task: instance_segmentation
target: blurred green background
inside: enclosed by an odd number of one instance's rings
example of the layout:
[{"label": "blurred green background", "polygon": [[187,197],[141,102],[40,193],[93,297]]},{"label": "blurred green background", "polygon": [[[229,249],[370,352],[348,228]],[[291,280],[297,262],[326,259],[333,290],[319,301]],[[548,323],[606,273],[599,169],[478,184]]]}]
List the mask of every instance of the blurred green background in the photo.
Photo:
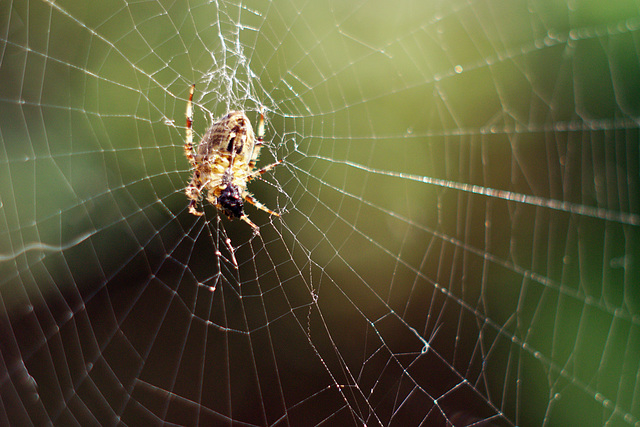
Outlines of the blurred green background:
[{"label": "blurred green background", "polygon": [[[634,425],[640,417],[637,375],[640,362],[638,238],[640,234],[638,121],[640,105],[639,4],[634,1],[335,2],[76,2],[2,2],[0,16],[0,346],[6,371],[0,384],[5,421],[12,424],[153,424],[430,425]],[[231,109],[244,109],[255,124],[260,106],[267,108],[266,145],[259,166],[282,158],[285,163],[249,188],[260,201],[283,215],[276,219],[250,207],[246,211],[262,232],[254,237],[245,223],[219,218],[211,205],[199,219],[188,214],[183,191],[191,173],[183,153],[186,98],[191,83],[196,83],[194,131],[199,139],[213,120]]]}]

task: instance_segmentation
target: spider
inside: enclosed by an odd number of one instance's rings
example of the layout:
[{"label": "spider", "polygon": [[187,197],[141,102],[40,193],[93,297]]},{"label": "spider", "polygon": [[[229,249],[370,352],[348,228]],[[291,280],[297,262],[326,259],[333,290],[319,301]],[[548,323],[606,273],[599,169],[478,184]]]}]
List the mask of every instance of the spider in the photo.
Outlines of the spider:
[{"label": "spider", "polygon": [[205,190],[207,194],[206,199],[230,219],[239,218],[251,226],[257,235],[260,228],[250,220],[243,209],[243,200],[272,215],[279,216],[279,214],[269,209],[253,197],[247,190],[247,183],[280,164],[282,159],[259,170],[254,170],[263,141],[264,131],[264,115],[261,109],[258,127],[257,140],[250,122],[243,111],[231,111],[214,123],[207,131],[198,146],[196,154],[193,143],[193,110],[192,101],[195,88],[195,84],[191,86],[186,111],[186,138],[184,151],[193,171],[193,176],[185,192],[190,201],[188,209],[191,214],[199,216],[204,214],[195,208]]}]

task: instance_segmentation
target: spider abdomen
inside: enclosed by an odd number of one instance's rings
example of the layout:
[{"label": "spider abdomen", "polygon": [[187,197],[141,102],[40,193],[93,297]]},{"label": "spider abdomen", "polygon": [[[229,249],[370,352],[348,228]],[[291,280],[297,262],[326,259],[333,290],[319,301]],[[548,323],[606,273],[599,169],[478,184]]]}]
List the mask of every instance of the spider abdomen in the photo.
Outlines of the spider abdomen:
[{"label": "spider abdomen", "polygon": [[211,157],[225,153],[236,156],[241,155],[245,157],[250,157],[254,149],[255,141],[255,137],[253,129],[250,122],[244,112],[238,111],[232,111],[220,119],[208,129],[198,147],[198,154]]}]

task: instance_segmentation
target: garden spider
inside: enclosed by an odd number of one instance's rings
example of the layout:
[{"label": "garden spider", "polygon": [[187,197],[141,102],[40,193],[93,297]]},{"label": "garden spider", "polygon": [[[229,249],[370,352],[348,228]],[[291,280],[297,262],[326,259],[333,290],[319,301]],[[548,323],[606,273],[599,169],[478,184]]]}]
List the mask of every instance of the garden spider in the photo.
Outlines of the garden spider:
[{"label": "garden spider", "polygon": [[198,216],[204,215],[195,208],[201,197],[203,190],[207,192],[206,199],[230,219],[239,218],[251,226],[257,235],[259,229],[243,211],[243,199],[271,215],[281,216],[266,207],[253,197],[246,189],[248,182],[280,164],[282,159],[259,170],[254,170],[263,141],[264,131],[264,116],[261,109],[258,127],[257,140],[248,117],[241,111],[231,111],[212,125],[207,131],[198,146],[196,154],[193,145],[193,109],[192,102],[195,84],[191,86],[186,111],[186,139],[184,151],[193,171],[193,176],[185,192],[190,201],[188,210],[192,214]]}]

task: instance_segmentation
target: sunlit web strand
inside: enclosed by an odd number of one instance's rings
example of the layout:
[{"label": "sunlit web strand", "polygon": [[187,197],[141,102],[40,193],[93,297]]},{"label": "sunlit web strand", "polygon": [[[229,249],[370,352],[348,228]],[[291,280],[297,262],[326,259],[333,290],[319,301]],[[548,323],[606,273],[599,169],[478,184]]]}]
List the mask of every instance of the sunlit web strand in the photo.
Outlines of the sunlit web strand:
[{"label": "sunlit web strand", "polygon": [[[95,37],[106,44],[135,70],[148,78],[156,84],[158,88],[160,88],[168,94],[174,96],[152,75],[147,73],[130,60],[128,58],[116,45],[75,17],[65,9],[60,6],[57,2],[50,0],[42,0],[63,15],[74,22]],[[144,96],[146,100],[150,102],[153,105],[149,100],[147,96]],[[182,45],[187,49],[183,42]]]},{"label": "sunlit web strand", "polygon": [[640,225],[640,215],[631,213],[612,211],[608,209],[582,205],[553,199],[548,199],[536,196],[464,183],[430,177],[383,170],[367,167],[353,162],[338,160],[321,156],[312,156],[323,160],[343,164],[370,173],[400,178],[481,195],[541,207],[545,207],[553,210],[566,212],[635,226]]},{"label": "sunlit web strand", "polygon": [[[495,264],[503,267],[525,278],[533,281],[583,303],[603,311],[617,318],[624,319],[634,323],[640,322],[640,318],[625,313],[618,308],[608,306],[604,304],[598,304],[598,300],[591,298],[585,298],[580,291],[564,285],[544,275],[538,273],[473,246],[453,237],[435,230],[422,224],[417,224],[409,218],[392,211],[384,210],[385,213],[405,223],[409,224],[442,240]],[[322,184],[341,194],[355,199],[371,208],[382,210],[380,207],[369,201],[360,198],[335,186],[323,181]],[[381,245],[368,237],[353,226],[355,232],[357,232],[364,238],[375,244],[380,249],[393,256],[406,267],[410,269],[424,279],[429,280],[426,276],[422,275],[420,271],[398,258]],[[447,292],[435,282],[431,282],[436,288],[445,293],[449,298],[458,299],[455,295]],[[469,306],[464,306],[476,315],[480,312]],[[316,202],[322,203],[317,197]],[[491,319],[483,318],[485,322]],[[329,207],[323,204],[325,208]]]}]

